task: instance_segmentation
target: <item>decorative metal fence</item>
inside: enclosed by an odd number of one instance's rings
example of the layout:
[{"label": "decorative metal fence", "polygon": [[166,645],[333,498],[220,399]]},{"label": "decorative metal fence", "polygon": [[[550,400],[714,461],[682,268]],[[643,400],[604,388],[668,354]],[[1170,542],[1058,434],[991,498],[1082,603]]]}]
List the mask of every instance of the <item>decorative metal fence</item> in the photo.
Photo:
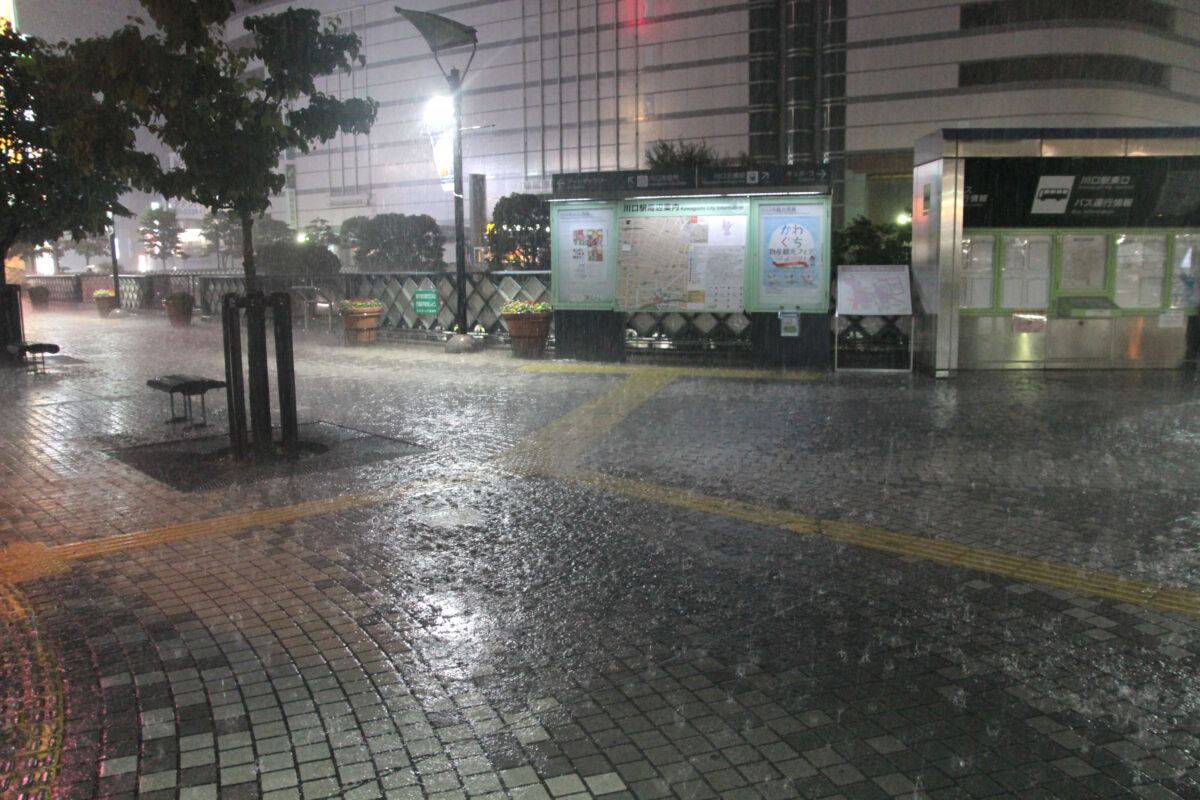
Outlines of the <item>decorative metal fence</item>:
[{"label": "decorative metal fence", "polygon": [[[458,299],[456,282],[453,273],[431,272],[398,272],[390,273],[341,273],[316,279],[295,275],[259,275],[258,283],[263,292],[288,292],[299,298],[296,287],[316,287],[336,301],[346,297],[372,297],[380,300],[384,307],[382,325],[385,331],[437,331],[453,329]],[[624,321],[630,348],[663,346],[705,349],[718,346],[748,346],[750,321],[744,313],[630,312]],[[547,271],[468,272],[467,330],[502,335],[507,333],[500,316],[502,306],[512,300],[551,301],[551,273]],[[157,308],[168,293],[191,292],[201,314],[218,315],[222,296],[244,292],[244,277],[239,274],[192,273],[154,273],[120,276],[122,308],[131,309]],[[77,276],[28,276],[26,284],[48,286],[52,302],[90,302],[92,290],[112,287],[111,275],[81,275]],[[440,303],[437,315],[417,314],[414,297],[419,290],[435,290]]]}]

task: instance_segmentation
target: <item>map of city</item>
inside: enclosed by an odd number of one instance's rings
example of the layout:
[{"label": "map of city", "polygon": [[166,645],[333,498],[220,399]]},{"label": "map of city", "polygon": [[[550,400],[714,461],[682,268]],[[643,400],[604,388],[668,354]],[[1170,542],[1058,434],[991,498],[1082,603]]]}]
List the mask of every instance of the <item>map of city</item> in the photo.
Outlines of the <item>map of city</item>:
[{"label": "map of city", "polygon": [[886,316],[911,314],[911,293],[907,265],[842,265],[838,275],[838,312],[845,315]]},{"label": "map of city", "polygon": [[684,216],[624,217],[619,220],[619,252],[617,272],[617,307],[626,310],[731,311],[743,309],[744,257],[744,221],[728,217]]}]

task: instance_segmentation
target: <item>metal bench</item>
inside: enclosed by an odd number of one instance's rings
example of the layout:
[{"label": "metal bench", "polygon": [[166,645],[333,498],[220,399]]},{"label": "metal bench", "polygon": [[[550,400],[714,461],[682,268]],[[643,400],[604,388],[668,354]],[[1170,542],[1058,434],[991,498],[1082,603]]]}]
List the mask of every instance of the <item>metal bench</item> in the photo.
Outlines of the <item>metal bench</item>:
[{"label": "metal bench", "polygon": [[57,354],[60,350],[58,344],[30,342],[20,342],[6,345],[8,352],[16,359],[24,363],[28,371],[35,373],[45,373],[45,354]]},{"label": "metal bench", "polygon": [[[191,421],[193,417],[192,408],[192,397],[199,396],[201,400],[202,422],[194,424],[198,427],[207,425],[205,401],[205,393],[212,389],[225,388],[226,382],[193,375],[173,374],[147,380],[147,387],[168,393],[171,406],[171,416],[168,422]],[[175,416],[174,394],[181,394],[184,399],[184,416]]]}]

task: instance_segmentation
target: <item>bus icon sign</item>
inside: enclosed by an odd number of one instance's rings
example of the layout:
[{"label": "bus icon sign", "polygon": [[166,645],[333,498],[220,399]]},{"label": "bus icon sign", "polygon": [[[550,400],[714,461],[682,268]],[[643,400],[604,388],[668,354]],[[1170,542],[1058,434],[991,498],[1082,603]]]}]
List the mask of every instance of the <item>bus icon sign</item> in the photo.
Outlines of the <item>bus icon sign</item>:
[{"label": "bus icon sign", "polygon": [[1074,175],[1042,175],[1039,180],[1031,210],[1031,214],[1065,214],[1067,210],[1070,196],[1074,183]]}]

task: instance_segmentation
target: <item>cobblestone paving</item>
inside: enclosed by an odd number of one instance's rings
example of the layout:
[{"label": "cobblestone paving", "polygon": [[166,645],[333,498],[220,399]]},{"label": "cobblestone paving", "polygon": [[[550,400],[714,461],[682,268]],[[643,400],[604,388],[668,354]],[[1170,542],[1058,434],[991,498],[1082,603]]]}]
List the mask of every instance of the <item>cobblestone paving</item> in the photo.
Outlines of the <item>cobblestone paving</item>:
[{"label": "cobblestone paving", "polygon": [[[1200,642],[1197,638],[1200,394],[1190,373],[975,374],[948,381],[851,375],[748,377],[709,372],[534,371],[496,351],[454,358],[428,347],[348,348],[317,334],[296,342],[301,422],[325,422],[414,444],[401,457],[291,471],[206,491],[178,492],[115,458],[120,449],[224,432],[224,399],[211,396],[208,430],[167,424],[164,397],[144,387],[146,378],[172,372],[223,374],[216,325],[171,330],[160,316],[108,319],[58,310],[26,316],[30,338],[62,344],[45,377],[0,371],[0,734],[0,796],[91,798],[488,798],[1093,797],[1200,798]],[[1117,585],[1189,588],[1177,614],[1113,600],[988,570],[994,552],[1044,561],[1046,572],[1084,566]],[[822,532],[821,520],[867,536],[877,530],[963,547],[972,569],[932,563],[914,545],[898,553],[853,546]],[[780,522],[784,513],[817,521],[801,535]],[[617,477],[650,488],[634,494]]]}]

